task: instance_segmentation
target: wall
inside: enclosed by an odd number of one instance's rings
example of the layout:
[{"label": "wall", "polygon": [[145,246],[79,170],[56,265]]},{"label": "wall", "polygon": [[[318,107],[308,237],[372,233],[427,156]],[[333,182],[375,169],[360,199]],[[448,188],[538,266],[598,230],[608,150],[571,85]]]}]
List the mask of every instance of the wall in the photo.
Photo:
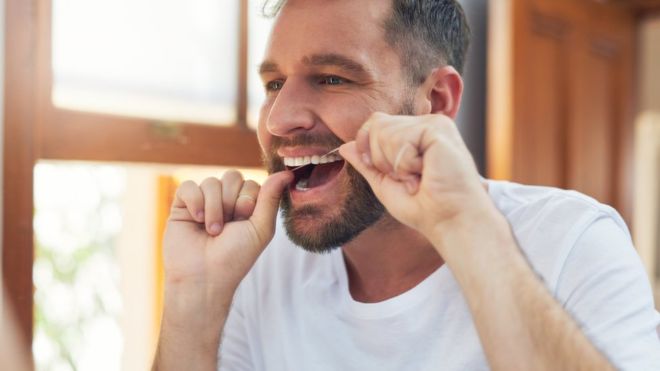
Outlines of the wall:
[{"label": "wall", "polygon": [[457,122],[466,144],[474,156],[478,169],[484,175],[485,163],[485,135],[486,101],[487,38],[488,0],[459,0],[463,7],[472,31],[472,39],[465,66],[464,77],[465,88],[463,98],[462,107],[457,118]]}]

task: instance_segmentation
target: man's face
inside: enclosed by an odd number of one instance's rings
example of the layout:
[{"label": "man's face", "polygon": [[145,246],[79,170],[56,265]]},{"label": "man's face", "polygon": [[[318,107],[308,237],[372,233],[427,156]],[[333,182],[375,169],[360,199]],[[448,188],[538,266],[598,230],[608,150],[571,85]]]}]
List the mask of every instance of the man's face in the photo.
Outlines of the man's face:
[{"label": "man's face", "polygon": [[349,165],[340,159],[318,157],[346,142],[354,139],[359,129],[369,116],[376,111],[400,114],[412,114],[411,94],[401,70],[398,56],[385,40],[381,24],[389,11],[382,0],[361,1],[347,0],[289,0],[276,20],[260,71],[268,95],[261,109],[258,133],[267,166],[271,172],[295,167],[306,162],[331,161],[297,171],[295,179],[283,196],[282,205],[287,232],[293,241],[310,251],[326,251],[349,241],[381,218],[385,209],[373,194],[365,180]]}]

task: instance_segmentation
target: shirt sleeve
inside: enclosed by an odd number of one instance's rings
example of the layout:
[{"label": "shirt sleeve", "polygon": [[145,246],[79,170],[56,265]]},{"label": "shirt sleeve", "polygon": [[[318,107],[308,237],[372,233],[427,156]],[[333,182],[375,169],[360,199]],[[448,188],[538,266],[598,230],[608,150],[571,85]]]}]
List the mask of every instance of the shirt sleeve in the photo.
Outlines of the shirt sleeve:
[{"label": "shirt sleeve", "polygon": [[557,286],[556,297],[579,324],[587,336],[600,351],[620,370],[660,370],[660,315],[654,307],[653,296],[650,284],[640,259],[633,246],[626,228],[618,217],[605,214],[590,223],[579,238],[565,261]]},{"label": "shirt sleeve", "polygon": [[227,319],[222,334],[220,347],[218,353],[218,371],[250,371],[254,369],[251,362],[250,353],[245,314],[243,298],[243,294],[245,283],[245,279],[237,290]]}]

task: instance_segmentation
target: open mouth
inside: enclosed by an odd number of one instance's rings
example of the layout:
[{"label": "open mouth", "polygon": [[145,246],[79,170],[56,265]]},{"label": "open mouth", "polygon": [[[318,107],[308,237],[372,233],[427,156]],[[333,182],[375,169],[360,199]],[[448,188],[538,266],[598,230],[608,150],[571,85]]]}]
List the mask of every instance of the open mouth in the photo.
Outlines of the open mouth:
[{"label": "open mouth", "polygon": [[345,162],[339,155],[334,154],[323,157],[317,156],[293,157],[284,157],[284,164],[289,170],[293,170],[295,176],[291,186],[299,191],[307,191],[326,184],[336,177],[344,166]]}]

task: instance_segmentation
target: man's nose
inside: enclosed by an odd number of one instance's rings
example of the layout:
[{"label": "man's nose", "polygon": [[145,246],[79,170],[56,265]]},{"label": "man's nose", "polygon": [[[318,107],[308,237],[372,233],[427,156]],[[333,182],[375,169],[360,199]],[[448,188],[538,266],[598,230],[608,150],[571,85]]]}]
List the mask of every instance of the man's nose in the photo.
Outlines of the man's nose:
[{"label": "man's nose", "polygon": [[302,82],[289,78],[279,92],[270,108],[266,124],[268,130],[272,135],[279,136],[287,136],[302,131],[308,131],[314,127],[316,120],[316,116],[314,112],[314,92]]}]

